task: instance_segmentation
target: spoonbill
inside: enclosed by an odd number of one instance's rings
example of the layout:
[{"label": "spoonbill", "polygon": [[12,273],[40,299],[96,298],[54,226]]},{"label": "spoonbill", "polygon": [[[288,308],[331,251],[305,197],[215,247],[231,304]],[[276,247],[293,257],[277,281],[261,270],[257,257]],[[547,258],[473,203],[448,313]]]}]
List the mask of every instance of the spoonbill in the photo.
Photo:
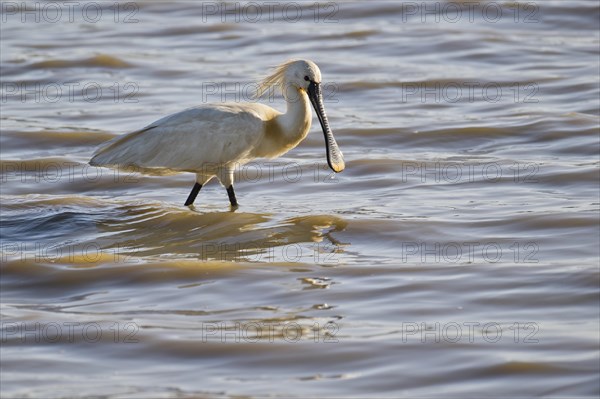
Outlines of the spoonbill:
[{"label": "spoonbill", "polygon": [[344,159],[331,130],[324,108],[321,86],[321,73],[317,65],[309,60],[290,60],[276,67],[271,74],[259,83],[257,93],[258,98],[271,88],[280,89],[286,102],[286,112],[282,113],[268,106],[258,103],[225,103],[200,105],[165,117],[141,129],[113,139],[95,152],[89,163],[94,166],[134,168],[141,171],[191,172],[196,174],[195,183],[184,205],[189,206],[193,204],[202,186],[214,177],[225,187],[232,207],[238,206],[233,186],[235,168],[256,158],[276,158],[296,147],[307,135],[310,129],[312,117],[310,103],[314,107],[325,137],[327,162],[330,168],[337,173],[345,169]]}]

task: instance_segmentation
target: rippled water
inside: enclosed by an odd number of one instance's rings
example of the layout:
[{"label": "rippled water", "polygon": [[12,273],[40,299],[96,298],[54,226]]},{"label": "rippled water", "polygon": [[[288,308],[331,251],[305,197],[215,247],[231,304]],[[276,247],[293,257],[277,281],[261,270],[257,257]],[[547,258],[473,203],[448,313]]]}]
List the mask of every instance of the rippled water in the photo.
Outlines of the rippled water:
[{"label": "rippled water", "polygon": [[[348,397],[419,397],[598,396],[599,361],[599,5],[593,1],[481,2],[262,3],[130,2],[67,6],[62,3],[2,3],[2,152],[1,387],[3,397]],[[348,168],[332,178],[327,170],[322,137],[317,124],[303,144],[276,161],[256,161],[238,172],[236,189],[241,208],[231,213],[225,191],[215,183],[204,188],[192,210],[182,205],[193,183],[193,175],[149,176],[87,166],[95,147],[114,136],[142,127],[162,116],[203,102],[247,101],[253,85],[270,67],[290,58],[310,58],[319,64],[324,76],[327,111]],[[285,106],[277,97],[264,100],[280,110]]]}]

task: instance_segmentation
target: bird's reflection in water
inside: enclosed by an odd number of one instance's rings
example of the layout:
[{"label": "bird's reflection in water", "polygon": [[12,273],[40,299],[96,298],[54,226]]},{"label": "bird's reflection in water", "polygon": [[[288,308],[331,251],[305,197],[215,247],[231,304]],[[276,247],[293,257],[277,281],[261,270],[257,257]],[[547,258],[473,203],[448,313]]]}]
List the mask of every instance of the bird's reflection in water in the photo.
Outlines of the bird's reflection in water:
[{"label": "bird's reflection in water", "polygon": [[347,221],[332,215],[314,215],[277,219],[273,214],[225,211],[185,210],[155,206],[139,206],[125,205],[117,209],[117,216],[113,213],[112,220],[106,220],[98,223],[97,228],[103,230],[103,248],[115,248],[130,256],[172,258],[189,258],[204,261],[297,262],[319,263],[319,259],[327,259],[329,254],[343,251],[343,244],[335,237],[335,233],[346,229]]}]

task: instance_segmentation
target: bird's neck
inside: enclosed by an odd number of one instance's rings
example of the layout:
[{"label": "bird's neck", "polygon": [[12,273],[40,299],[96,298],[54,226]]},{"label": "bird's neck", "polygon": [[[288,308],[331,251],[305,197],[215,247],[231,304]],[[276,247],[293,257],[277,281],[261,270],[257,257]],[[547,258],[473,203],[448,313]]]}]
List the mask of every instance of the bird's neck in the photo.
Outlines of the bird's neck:
[{"label": "bird's neck", "polygon": [[271,158],[283,155],[290,150],[298,145],[307,135],[311,126],[311,113],[309,100],[307,94],[303,91],[298,90],[291,96],[284,96],[287,104],[287,108],[286,112],[278,115],[266,124],[264,139],[255,149],[253,153],[254,157],[262,157]]},{"label": "bird's neck", "polygon": [[310,103],[306,92],[302,90],[295,90],[295,91],[285,96],[287,107],[286,112],[278,117],[278,123],[281,127],[281,130],[286,139],[297,143],[306,137],[310,129],[312,116],[310,108]]}]

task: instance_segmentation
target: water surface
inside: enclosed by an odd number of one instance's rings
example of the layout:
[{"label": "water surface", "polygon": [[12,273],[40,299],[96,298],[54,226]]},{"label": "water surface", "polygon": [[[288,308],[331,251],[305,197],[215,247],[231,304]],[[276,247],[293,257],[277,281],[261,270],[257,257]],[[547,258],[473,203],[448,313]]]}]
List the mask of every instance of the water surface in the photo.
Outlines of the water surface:
[{"label": "water surface", "polygon": [[[599,393],[599,109],[599,6],[593,1],[483,2],[370,2],[265,4],[234,4],[148,1],[115,5],[109,2],[73,7],[72,22],[66,8],[57,22],[52,12],[28,2],[32,13],[2,4],[2,149],[1,390],[5,397],[439,397],[596,397]],[[87,166],[96,147],[112,137],[141,127],[169,113],[206,102],[248,101],[253,83],[275,65],[290,58],[310,58],[320,66],[324,78],[327,115],[346,158],[347,170],[334,177],[328,172],[322,135],[315,119],[310,137],[282,158],[272,161],[258,160],[238,172],[236,188],[240,209],[230,211],[225,190],[214,182],[203,189],[193,210],[182,206],[193,183],[193,175],[149,176]],[[262,100],[283,111],[284,103],[275,97]]]}]

